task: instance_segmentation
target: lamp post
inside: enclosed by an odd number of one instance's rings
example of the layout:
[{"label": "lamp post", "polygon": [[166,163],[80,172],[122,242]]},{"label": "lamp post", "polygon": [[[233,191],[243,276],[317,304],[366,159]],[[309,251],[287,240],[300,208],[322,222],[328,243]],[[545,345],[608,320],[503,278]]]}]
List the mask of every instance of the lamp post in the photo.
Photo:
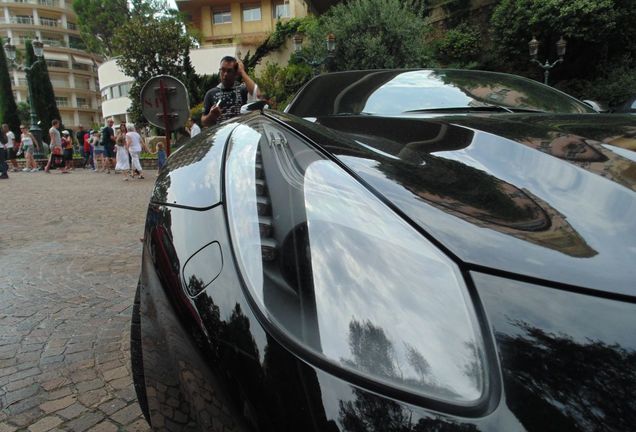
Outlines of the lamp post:
[{"label": "lamp post", "polygon": [[542,64],[537,58],[539,43],[539,41],[533,36],[532,40],[528,43],[529,49],[529,53],[531,57],[531,61],[536,64],[544,70],[544,84],[549,86],[548,82],[550,70],[554,68],[558,64],[564,61],[563,58],[565,54],[566,50],[567,43],[562,36],[556,44],[558,59],[551,63],[550,63],[546,57],[545,63]]},{"label": "lamp post", "polygon": [[[6,55],[12,66],[18,69],[29,73],[39,62],[43,61],[43,43],[36,38],[32,43],[34,53],[37,59],[32,65],[28,67],[22,64],[18,64],[16,61],[16,46],[11,44],[11,39],[7,37],[7,41],[4,46]],[[37,115],[35,111],[33,95],[30,81],[27,79],[27,83],[30,112],[30,131],[41,146],[42,142],[42,133],[41,129],[38,125]],[[44,146],[40,147],[44,150]]]},{"label": "lamp post", "polygon": [[318,69],[321,65],[325,64],[333,59],[336,46],[336,36],[332,33],[328,34],[325,41],[326,43],[327,53],[326,57],[319,59],[311,59],[306,57],[301,54],[303,40],[303,36],[301,33],[297,33],[292,37],[294,55],[312,67],[315,75],[317,75]]}]

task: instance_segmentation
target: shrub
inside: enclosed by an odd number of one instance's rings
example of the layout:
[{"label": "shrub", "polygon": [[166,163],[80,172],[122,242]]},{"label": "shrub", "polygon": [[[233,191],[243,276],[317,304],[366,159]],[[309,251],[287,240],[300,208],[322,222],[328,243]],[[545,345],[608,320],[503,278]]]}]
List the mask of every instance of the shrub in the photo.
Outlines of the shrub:
[{"label": "shrub", "polygon": [[481,36],[479,28],[465,23],[461,23],[456,27],[447,31],[443,38],[436,43],[435,50],[435,55],[437,60],[442,64],[448,66],[463,68],[474,65],[481,53]]}]

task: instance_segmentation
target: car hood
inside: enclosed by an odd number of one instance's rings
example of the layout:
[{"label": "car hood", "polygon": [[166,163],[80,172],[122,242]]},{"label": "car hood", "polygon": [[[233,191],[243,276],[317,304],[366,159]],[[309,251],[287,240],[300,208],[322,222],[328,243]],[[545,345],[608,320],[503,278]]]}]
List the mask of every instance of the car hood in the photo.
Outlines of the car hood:
[{"label": "car hood", "polygon": [[341,117],[317,118],[314,124],[298,120],[294,126],[335,156],[412,221],[423,229],[456,259],[477,269],[509,273],[546,282],[590,290],[594,293],[633,300],[636,295],[636,121],[627,116],[605,115],[567,115],[563,116],[530,114],[526,115],[453,116],[431,119],[414,118]]}]

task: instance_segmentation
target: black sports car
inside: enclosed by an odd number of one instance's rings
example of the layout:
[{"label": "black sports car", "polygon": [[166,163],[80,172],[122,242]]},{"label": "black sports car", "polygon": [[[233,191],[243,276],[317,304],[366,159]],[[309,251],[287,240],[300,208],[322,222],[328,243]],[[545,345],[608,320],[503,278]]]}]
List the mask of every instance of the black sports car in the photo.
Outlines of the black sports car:
[{"label": "black sports car", "polygon": [[636,119],[632,116],[597,114],[581,102],[541,84],[506,74],[445,70],[335,72],[314,78],[300,91],[284,113],[265,110],[248,114],[204,131],[171,156],[157,180],[147,214],[142,267],[132,324],[132,361],[140,404],[153,429],[175,431],[633,431],[636,422]]}]

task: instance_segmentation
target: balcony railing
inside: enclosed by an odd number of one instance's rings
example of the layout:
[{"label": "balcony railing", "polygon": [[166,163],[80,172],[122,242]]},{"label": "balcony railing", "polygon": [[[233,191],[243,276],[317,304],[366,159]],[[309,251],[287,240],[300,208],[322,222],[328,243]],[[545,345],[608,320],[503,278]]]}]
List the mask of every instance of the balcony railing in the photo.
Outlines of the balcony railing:
[{"label": "balcony railing", "polygon": [[87,71],[91,71],[92,67],[91,65],[77,63],[73,63],[72,65],[72,69],[77,70]]},{"label": "balcony railing", "polygon": [[44,26],[53,27],[59,27],[61,26],[59,21],[54,19],[44,18],[41,17],[40,20],[40,24]]},{"label": "balcony railing", "polygon": [[54,7],[60,7],[60,2],[57,0],[37,0],[37,4],[45,6]]},{"label": "balcony railing", "polygon": [[51,80],[51,84],[53,87],[54,88],[70,88],[69,82],[64,80]]},{"label": "balcony railing", "polygon": [[59,0],[14,0],[13,3],[17,3],[30,4],[62,8],[61,4]]},{"label": "balcony railing", "polygon": [[72,30],[77,30],[77,25],[75,23],[67,22],[67,29]]},{"label": "balcony railing", "polygon": [[65,41],[64,40],[50,39],[43,38],[42,41],[44,45],[46,45],[54,47],[66,47],[67,45]]},{"label": "balcony railing", "polygon": [[14,16],[12,17],[11,18],[11,23],[14,24],[18,24],[33,25],[34,21],[33,17],[29,16]]}]

